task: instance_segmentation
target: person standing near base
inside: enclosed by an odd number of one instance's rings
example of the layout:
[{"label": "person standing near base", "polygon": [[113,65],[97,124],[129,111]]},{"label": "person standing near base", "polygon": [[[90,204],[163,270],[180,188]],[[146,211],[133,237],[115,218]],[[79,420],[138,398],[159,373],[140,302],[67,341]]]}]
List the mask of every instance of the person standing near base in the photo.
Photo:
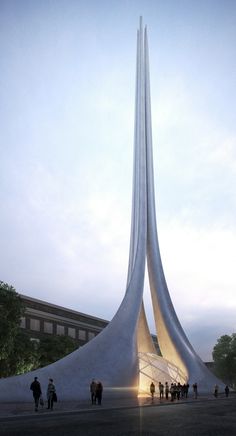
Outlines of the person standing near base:
[{"label": "person standing near base", "polygon": [[194,398],[197,399],[198,395],[198,387],[196,381],[193,385]]},{"label": "person standing near base", "polygon": [[34,381],[32,382],[30,386],[30,390],[32,390],[33,394],[33,396],[35,404],[35,411],[38,411],[39,399],[41,395],[41,386],[39,382],[37,377],[34,377]]},{"label": "person standing near base", "polygon": [[96,402],[96,398],[98,401],[98,405],[101,405],[102,397],[103,390],[103,386],[101,382],[102,381],[98,381],[96,387],[95,404]]},{"label": "person standing near base", "polygon": [[214,388],[214,395],[217,399],[218,396],[218,394],[219,388],[217,384],[216,384]]},{"label": "person standing near base", "polygon": [[159,396],[160,400],[163,399],[164,395],[164,386],[161,382],[159,385]]},{"label": "person standing near base", "polygon": [[175,388],[173,383],[171,383],[170,390],[171,398],[171,402],[173,402],[175,398]]},{"label": "person standing near base", "polygon": [[185,386],[185,398],[188,398],[189,385],[188,381],[187,384]]},{"label": "person standing near base", "polygon": [[168,382],[165,382],[165,397],[167,401],[169,397],[169,387]]},{"label": "person standing near base", "polygon": [[97,382],[96,384],[95,379],[92,379],[92,381],[90,385],[90,389],[91,399],[92,405],[96,403],[95,396],[96,398],[96,390]]},{"label": "person standing near base", "polygon": [[155,390],[155,386],[153,382],[151,382],[150,387],[150,391],[152,400],[153,402]]},{"label": "person standing near base", "polygon": [[55,392],[56,394],[56,389],[52,378],[50,378],[49,381],[47,389],[47,395],[48,405],[47,409],[53,410],[54,396]]}]

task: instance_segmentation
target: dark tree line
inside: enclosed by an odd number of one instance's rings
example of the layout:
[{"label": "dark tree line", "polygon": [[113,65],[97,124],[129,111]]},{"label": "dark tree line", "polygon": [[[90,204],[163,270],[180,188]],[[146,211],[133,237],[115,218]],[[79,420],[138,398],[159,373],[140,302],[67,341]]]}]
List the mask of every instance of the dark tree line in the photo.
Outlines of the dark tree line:
[{"label": "dark tree line", "polygon": [[25,312],[25,307],[19,295],[12,286],[0,281],[0,377],[6,377],[19,374],[48,365],[63,357],[78,348],[73,339],[65,336],[54,336],[42,338],[39,343],[30,339],[29,335],[20,328],[20,321]]},{"label": "dark tree line", "polygon": [[217,343],[214,347],[212,355],[213,356],[215,371],[216,375],[224,381],[224,382],[232,387],[236,388],[236,332],[231,335],[224,335],[220,337],[217,341]]}]

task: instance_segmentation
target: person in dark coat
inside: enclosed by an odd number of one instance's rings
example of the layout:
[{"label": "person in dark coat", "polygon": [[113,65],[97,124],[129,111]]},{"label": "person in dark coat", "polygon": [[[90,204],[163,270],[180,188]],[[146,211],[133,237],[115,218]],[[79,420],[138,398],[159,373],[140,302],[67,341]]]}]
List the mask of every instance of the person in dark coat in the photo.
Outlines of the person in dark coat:
[{"label": "person in dark coat", "polygon": [[161,382],[159,385],[159,396],[160,400],[163,399],[164,395],[164,386]]},{"label": "person in dark coat", "polygon": [[229,387],[227,384],[225,387],[225,394],[227,398],[229,395]]},{"label": "person in dark coat", "polygon": [[96,403],[95,399],[96,395],[96,390],[97,384],[93,378],[90,385],[90,389],[91,399],[92,405]]},{"label": "person in dark coat", "polygon": [[98,405],[101,405],[102,398],[103,386],[101,382],[99,381],[98,380],[96,387],[95,402],[95,404],[97,399],[98,401]]},{"label": "person in dark coat", "polygon": [[218,396],[218,394],[219,388],[217,384],[216,384],[214,388],[214,395],[217,399]]},{"label": "person in dark coat", "polygon": [[32,382],[30,386],[30,390],[32,390],[33,394],[33,396],[35,404],[35,411],[38,411],[39,399],[42,393],[41,390],[41,386],[39,382],[37,377],[34,377],[34,381]]},{"label": "person in dark coat", "polygon": [[194,398],[197,399],[198,395],[198,387],[196,381],[193,385]]},{"label": "person in dark coat", "polygon": [[185,397],[188,398],[189,384],[188,382],[185,387]]},{"label": "person in dark coat", "polygon": [[173,383],[171,383],[170,390],[171,398],[171,402],[173,402],[175,398],[175,387]]}]

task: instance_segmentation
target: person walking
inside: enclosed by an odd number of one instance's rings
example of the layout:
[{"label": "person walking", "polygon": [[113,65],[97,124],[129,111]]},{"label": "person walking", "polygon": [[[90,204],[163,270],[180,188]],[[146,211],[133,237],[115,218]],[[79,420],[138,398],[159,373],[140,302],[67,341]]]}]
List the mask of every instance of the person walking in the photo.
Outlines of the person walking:
[{"label": "person walking", "polygon": [[96,395],[96,390],[97,382],[96,384],[95,379],[92,379],[92,381],[90,385],[90,389],[91,399],[92,405],[96,403],[95,397]]},{"label": "person walking", "polygon": [[47,389],[47,395],[48,405],[47,409],[53,410],[54,397],[56,393],[56,389],[52,378],[50,378],[49,381]]},{"label": "person walking", "polygon": [[151,382],[150,387],[150,391],[152,400],[153,402],[155,390],[155,386],[153,382]]},{"label": "person walking", "polygon": [[96,405],[96,398],[98,401],[98,405],[101,405],[102,397],[103,390],[103,386],[101,382],[102,381],[98,381],[97,385],[96,386],[95,402]]},{"label": "person walking", "polygon": [[229,387],[227,384],[225,387],[225,394],[227,398],[229,395]]},{"label": "person walking", "polygon": [[32,390],[33,394],[34,401],[35,405],[35,409],[36,413],[38,411],[39,399],[42,393],[41,390],[41,386],[39,382],[37,377],[34,377],[34,381],[32,382],[30,386],[30,390]]}]

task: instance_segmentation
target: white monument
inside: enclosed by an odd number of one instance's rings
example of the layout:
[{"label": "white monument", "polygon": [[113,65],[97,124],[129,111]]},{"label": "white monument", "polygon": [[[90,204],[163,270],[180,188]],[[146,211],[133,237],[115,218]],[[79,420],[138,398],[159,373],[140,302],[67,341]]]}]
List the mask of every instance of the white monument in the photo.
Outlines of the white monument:
[{"label": "white monument", "polygon": [[[44,368],[21,375],[0,380],[0,401],[31,401],[32,397],[29,386],[35,376],[37,376],[45,393],[49,377],[54,379],[60,400],[75,400],[88,398],[91,379],[101,380],[107,395],[136,395],[141,392],[148,392],[151,380],[156,384],[165,382],[198,383],[199,392],[212,392],[214,384],[223,385],[207,368],[195,352],[188,340],[180,324],[171,301],[164,274],[160,254],[157,233],[155,203],[152,148],[151,113],[147,32],[146,27],[143,35],[142,22],[141,18],[137,38],[136,106],[135,115],[132,219],[128,273],[126,291],[122,302],[115,316],[106,328],[90,342],[62,359]],[[148,327],[143,302],[143,291],[146,255],[147,259],[149,280],[158,340],[162,356],[157,355]]]}]

